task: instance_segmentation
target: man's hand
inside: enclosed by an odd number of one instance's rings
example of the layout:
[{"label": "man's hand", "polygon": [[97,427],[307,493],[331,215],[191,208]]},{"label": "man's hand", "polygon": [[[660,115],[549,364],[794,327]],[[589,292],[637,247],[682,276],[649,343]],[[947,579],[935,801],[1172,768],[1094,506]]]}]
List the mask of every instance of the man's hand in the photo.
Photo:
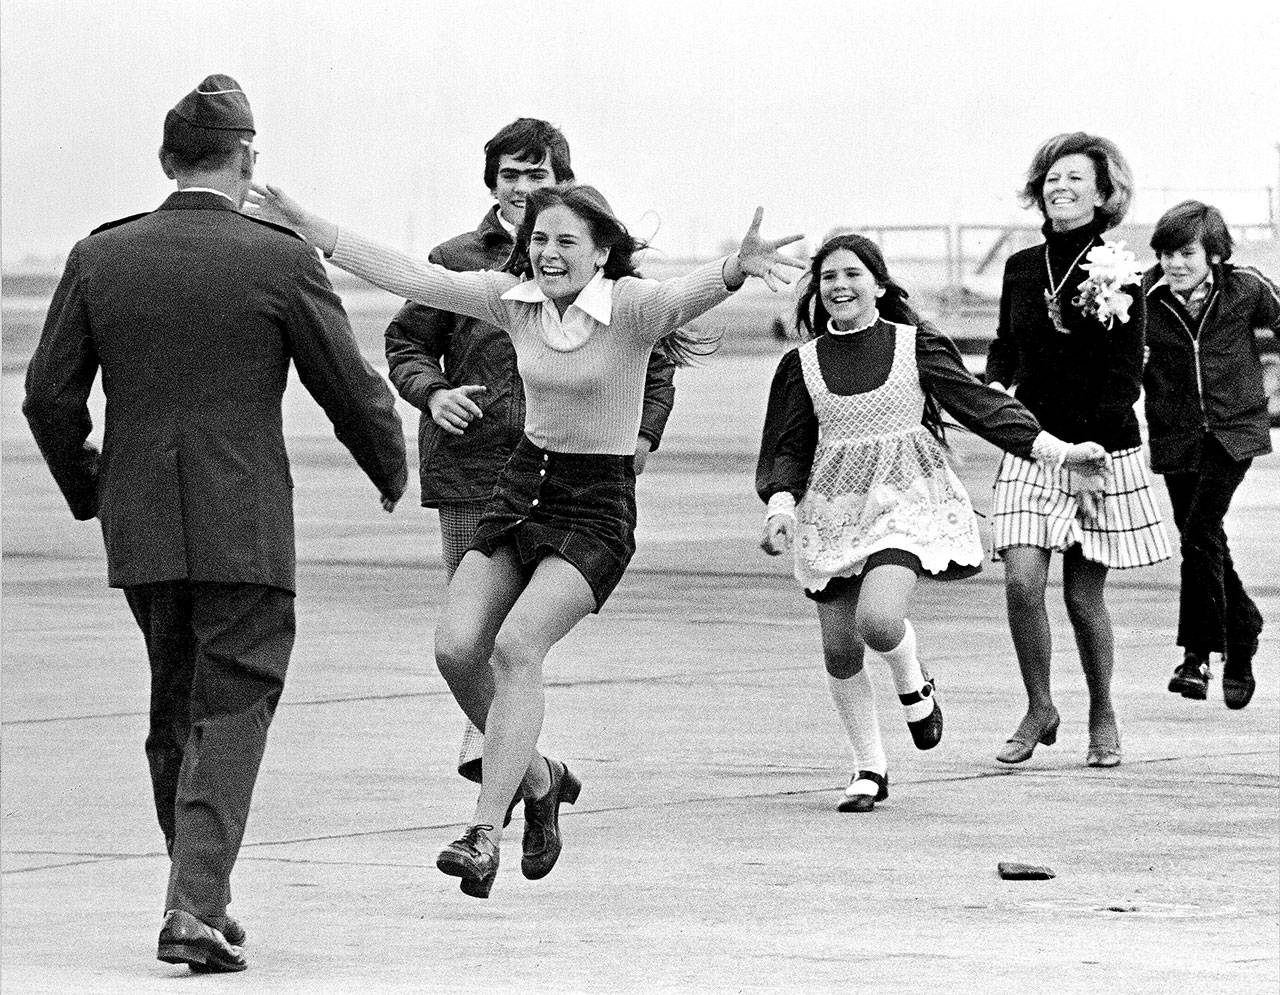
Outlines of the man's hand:
[{"label": "man's hand", "polygon": [[450,434],[461,435],[472,421],[483,417],[483,411],[471,397],[487,392],[486,385],[460,385],[454,388],[442,388],[432,393],[428,400],[428,407],[433,421]]}]

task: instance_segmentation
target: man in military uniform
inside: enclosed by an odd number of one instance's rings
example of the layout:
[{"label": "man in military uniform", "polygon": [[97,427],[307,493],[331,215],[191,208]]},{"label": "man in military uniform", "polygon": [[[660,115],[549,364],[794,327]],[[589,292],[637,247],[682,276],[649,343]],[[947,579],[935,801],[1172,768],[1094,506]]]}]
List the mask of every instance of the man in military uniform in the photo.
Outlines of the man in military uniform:
[{"label": "man in military uniform", "polygon": [[[160,165],[178,187],[155,211],[103,226],[73,247],[27,374],[23,413],[75,518],[99,518],[106,546],[110,584],[123,590],[145,640],[152,674],[149,734],[146,745],[158,819],[172,860],[158,958],[200,971],[243,971],[244,930],[227,913],[230,874],[241,843],[269,725],[281,693],[294,638],[295,551],[291,477],[283,440],[281,403],[291,361],[390,512],[406,487],[405,441],[389,388],[359,354],[345,313],[315,253],[292,232],[241,214],[256,158],[254,122],[246,96],[233,78],[213,74],[166,115]],[[108,406],[101,454],[87,440],[92,428],[87,401],[99,368]]]}]

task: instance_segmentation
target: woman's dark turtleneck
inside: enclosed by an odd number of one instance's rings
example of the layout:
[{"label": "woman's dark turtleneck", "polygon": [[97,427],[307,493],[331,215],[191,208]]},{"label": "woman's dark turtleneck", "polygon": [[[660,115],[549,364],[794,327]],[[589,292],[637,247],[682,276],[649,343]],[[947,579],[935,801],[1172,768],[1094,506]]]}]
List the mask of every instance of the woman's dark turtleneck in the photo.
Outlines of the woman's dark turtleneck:
[{"label": "woman's dark turtleneck", "polygon": [[1055,231],[1047,220],[1042,228],[1049,250],[1049,257],[1053,271],[1053,277],[1055,284],[1062,280],[1068,266],[1077,258],[1085,247],[1093,242],[1104,230],[1104,222],[1096,218],[1081,226],[1065,231]]}]

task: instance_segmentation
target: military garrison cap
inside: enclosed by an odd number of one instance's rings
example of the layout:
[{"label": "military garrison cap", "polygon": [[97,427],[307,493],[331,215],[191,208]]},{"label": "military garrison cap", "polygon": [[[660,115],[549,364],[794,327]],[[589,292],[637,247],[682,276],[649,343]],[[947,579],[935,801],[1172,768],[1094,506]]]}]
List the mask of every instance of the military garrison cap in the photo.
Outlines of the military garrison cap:
[{"label": "military garrison cap", "polygon": [[169,113],[191,126],[203,129],[244,131],[255,133],[254,121],[247,97],[236,81],[227,75],[215,74],[206,77],[195,89],[180,100]]}]

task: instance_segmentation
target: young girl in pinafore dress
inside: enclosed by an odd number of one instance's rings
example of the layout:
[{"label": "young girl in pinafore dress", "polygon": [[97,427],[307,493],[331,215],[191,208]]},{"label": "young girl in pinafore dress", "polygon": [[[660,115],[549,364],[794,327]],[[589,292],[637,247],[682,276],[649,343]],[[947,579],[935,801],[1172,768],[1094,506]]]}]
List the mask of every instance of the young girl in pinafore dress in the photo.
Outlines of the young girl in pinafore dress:
[{"label": "young girl in pinafore dress", "polygon": [[887,763],[876,716],[873,688],[862,658],[868,646],[888,662],[915,746],[926,751],[941,741],[942,715],[932,678],[923,673],[906,607],[920,573],[947,580],[977,573],[984,556],[974,510],[943,449],[938,402],[962,424],[1003,449],[1056,465],[1067,463],[1102,473],[1104,450],[1092,443],[1071,446],[1042,431],[1036,419],[1016,400],[979,383],[968,371],[951,341],[917,317],[905,301],[906,293],[892,281],[876,244],[858,235],[839,235],[826,242],[814,258],[797,310],[797,324],[813,337],[783,357],[772,385],[757,475],[757,489],[768,508],[762,548],[773,556],[793,546],[796,577],[817,606],[831,694],[856,756],[856,772],[837,807],[842,811],[869,811],[888,795]]}]

